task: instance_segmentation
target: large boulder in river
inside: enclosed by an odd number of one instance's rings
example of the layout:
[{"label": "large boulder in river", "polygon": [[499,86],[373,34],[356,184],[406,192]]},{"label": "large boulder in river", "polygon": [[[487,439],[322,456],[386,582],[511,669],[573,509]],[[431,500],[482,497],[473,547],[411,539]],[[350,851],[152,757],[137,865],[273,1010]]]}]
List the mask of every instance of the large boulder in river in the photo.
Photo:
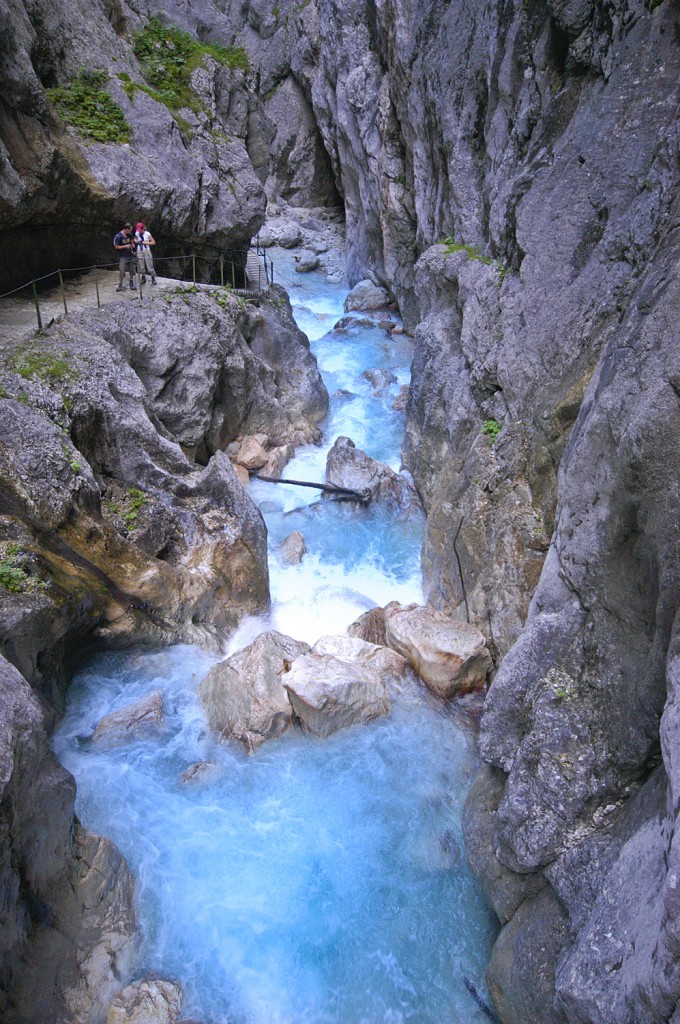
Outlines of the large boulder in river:
[{"label": "large boulder in river", "polygon": [[491,659],[483,634],[475,627],[467,623],[452,619],[430,607],[413,604],[405,606],[393,601],[385,609],[385,630],[388,644],[405,658],[427,686],[440,697],[447,698],[483,687],[492,665]]},{"label": "large boulder in river", "polygon": [[350,637],[321,637],[310,653],[298,658],[283,679],[294,711],[306,730],[324,738],[342,728],[369,721],[390,711],[391,703],[387,680],[399,677],[404,672],[404,660],[391,650]]},{"label": "large boulder in river", "polygon": [[371,458],[355,446],[354,442],[346,437],[338,437],[327,456],[325,481],[328,484],[370,494],[371,499],[384,501],[403,510],[420,506],[419,499],[413,486],[406,477],[393,471],[389,466]]},{"label": "large boulder in river", "polygon": [[122,743],[157,736],[161,733],[164,727],[163,698],[161,690],[155,690],[139,701],[112,712],[99,720],[91,741],[107,746],[116,746]]},{"label": "large boulder in river", "polygon": [[310,650],[309,646],[277,632],[272,631],[261,635],[250,645],[214,667],[199,686],[199,696],[206,710],[210,725],[224,737],[240,740],[248,750],[253,750],[266,740],[280,736],[291,724],[292,710],[282,679],[289,665]]},{"label": "large boulder in river", "polygon": [[345,313],[354,310],[370,310],[382,308],[388,305],[390,301],[389,296],[384,288],[376,285],[370,280],[366,279],[357,283],[345,299],[344,306]]}]

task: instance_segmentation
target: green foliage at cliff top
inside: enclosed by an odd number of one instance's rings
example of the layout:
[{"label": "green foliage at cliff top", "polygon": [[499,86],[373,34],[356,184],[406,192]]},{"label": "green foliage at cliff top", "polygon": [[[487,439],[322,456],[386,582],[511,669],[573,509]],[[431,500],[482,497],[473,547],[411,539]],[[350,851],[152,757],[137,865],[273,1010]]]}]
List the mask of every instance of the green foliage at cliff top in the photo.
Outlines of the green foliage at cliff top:
[{"label": "green foliage at cliff top", "polygon": [[190,84],[191,74],[201,63],[207,54],[224,66],[248,71],[249,65],[248,56],[241,47],[225,47],[215,44],[201,43],[188,33],[171,24],[165,24],[155,16],[135,38],[134,52],[140,63],[142,72],[146,80],[157,92],[160,99],[171,109],[186,107],[196,110],[197,102],[191,91]]},{"label": "green foliage at cliff top", "polygon": [[82,69],[77,77],[68,85],[47,89],[47,95],[55,107],[61,119],[76,130],[81,136],[103,143],[114,142],[123,143],[129,141],[131,129],[121,109],[104,89],[109,76],[106,71]]}]

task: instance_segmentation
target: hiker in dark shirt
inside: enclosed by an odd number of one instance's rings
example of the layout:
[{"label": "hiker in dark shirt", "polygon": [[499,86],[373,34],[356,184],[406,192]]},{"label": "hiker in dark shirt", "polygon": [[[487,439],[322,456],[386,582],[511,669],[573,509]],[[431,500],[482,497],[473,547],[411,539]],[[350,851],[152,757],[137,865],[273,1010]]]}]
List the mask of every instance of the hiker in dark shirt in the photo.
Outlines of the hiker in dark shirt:
[{"label": "hiker in dark shirt", "polygon": [[128,223],[123,226],[122,230],[117,233],[113,241],[114,248],[119,251],[119,284],[116,291],[122,291],[124,278],[126,270],[128,270],[130,278],[129,288],[135,291],[136,287],[134,277],[136,266],[136,244],[133,231],[131,224]]}]

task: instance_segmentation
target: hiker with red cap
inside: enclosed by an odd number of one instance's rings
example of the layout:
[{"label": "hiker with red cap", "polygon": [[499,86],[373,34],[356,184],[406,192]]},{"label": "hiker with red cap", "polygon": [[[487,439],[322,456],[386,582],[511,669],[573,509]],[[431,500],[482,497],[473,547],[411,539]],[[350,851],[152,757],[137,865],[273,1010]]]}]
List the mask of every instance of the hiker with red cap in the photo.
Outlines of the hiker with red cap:
[{"label": "hiker with red cap", "polygon": [[156,245],[155,240],[150,232],[146,228],[143,222],[139,221],[136,225],[135,237],[137,252],[137,267],[138,271],[141,276],[141,284],[146,283],[146,273],[150,273],[152,284],[157,285],[151,250],[151,246]]}]

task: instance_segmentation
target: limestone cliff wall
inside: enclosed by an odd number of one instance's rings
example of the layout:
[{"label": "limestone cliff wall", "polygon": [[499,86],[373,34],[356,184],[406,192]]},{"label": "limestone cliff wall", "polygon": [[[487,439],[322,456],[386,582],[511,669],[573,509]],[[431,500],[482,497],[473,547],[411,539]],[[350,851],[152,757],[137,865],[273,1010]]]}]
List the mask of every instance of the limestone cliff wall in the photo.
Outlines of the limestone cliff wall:
[{"label": "limestone cliff wall", "polygon": [[[430,602],[462,615],[466,596],[471,615],[494,643],[499,667],[482,720],[482,752],[488,765],[473,792],[466,819],[471,860],[504,923],[490,969],[490,988],[504,1024],[579,1022],[618,1024],[676,1020],[680,985],[678,968],[675,711],[678,586],[678,247],[677,82],[680,65],[674,6],[622,0],[511,3],[318,0],[318,60],[300,63],[345,196],[352,277],[372,274],[392,290],[416,336],[405,454],[429,513],[423,563]],[[460,526],[461,582],[451,540]]]}]

